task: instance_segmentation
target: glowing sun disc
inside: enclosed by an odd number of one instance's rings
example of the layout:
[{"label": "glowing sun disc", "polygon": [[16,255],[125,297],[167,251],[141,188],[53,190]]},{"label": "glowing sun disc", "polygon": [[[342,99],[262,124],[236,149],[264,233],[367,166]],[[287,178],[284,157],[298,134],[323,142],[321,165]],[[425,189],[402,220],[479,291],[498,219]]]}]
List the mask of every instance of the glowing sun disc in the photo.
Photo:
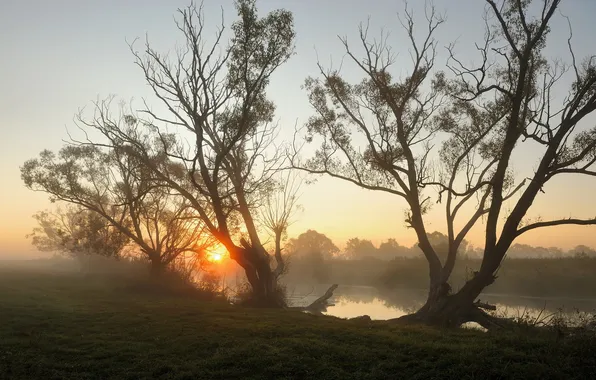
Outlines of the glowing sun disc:
[{"label": "glowing sun disc", "polygon": [[227,251],[223,245],[218,245],[212,249],[207,252],[207,259],[211,262],[215,263],[218,262],[222,262],[227,256]]},{"label": "glowing sun disc", "polygon": [[223,260],[224,255],[222,253],[216,252],[212,252],[214,253],[210,253],[209,258],[210,261],[214,262],[218,262],[222,260]]}]

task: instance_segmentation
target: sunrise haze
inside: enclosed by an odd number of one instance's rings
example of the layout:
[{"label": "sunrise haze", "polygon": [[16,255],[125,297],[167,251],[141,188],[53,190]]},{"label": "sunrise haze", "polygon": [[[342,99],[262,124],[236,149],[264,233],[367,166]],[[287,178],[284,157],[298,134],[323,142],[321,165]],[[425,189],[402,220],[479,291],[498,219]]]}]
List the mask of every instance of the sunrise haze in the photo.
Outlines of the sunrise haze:
[{"label": "sunrise haze", "polygon": [[[187,1],[79,1],[75,0],[37,1],[3,0],[0,4],[0,85],[0,258],[32,257],[38,254],[25,237],[34,227],[33,213],[51,207],[46,193],[35,193],[26,189],[20,177],[19,167],[28,159],[36,157],[43,149],[58,150],[67,138],[67,129],[74,129],[73,117],[77,110],[111,94],[127,101],[139,102],[144,96],[152,106],[159,107],[158,103],[152,96],[126,43],[147,35],[154,46],[162,52],[172,51],[181,38],[172,20],[177,8],[187,6]],[[401,1],[280,1],[262,0],[257,3],[261,14],[282,6],[294,13],[296,28],[296,54],[274,74],[268,93],[277,106],[276,116],[283,130],[279,138],[291,140],[296,124],[301,127],[312,113],[303,85],[305,77],[317,75],[317,59],[326,67],[338,67],[345,53],[337,35],[356,41],[359,22],[370,20],[370,35],[378,35],[382,27],[391,32],[390,43],[406,63],[408,43],[396,17],[403,8]],[[291,237],[311,228],[326,234],[340,247],[351,237],[370,239],[377,244],[390,237],[407,246],[415,244],[415,234],[404,226],[405,202],[397,197],[360,189],[353,185],[328,178],[320,178],[317,183],[302,187],[300,203],[304,207],[288,231]],[[481,42],[483,31],[482,10],[485,2],[470,0],[436,0],[436,8],[448,16],[438,35],[440,47],[436,65],[443,68],[446,56],[443,46],[457,40],[456,50],[463,62],[478,59],[472,43]],[[596,216],[596,180],[569,176],[549,183],[532,207],[529,216],[547,219],[569,217],[588,218]],[[562,4],[562,13],[570,18],[574,29],[573,44],[577,58],[593,53],[595,46],[593,21],[596,14],[596,1],[578,0]],[[519,241],[534,245],[569,248],[582,243],[596,248],[596,226],[584,227],[552,227],[524,235]],[[569,59],[567,47],[568,25],[560,15],[553,23],[547,56]],[[215,30],[223,9],[226,26],[236,19],[233,1],[207,1],[203,4],[208,27]],[[517,153],[514,162],[515,171],[521,176],[531,171],[537,163],[536,151]],[[443,231],[443,206],[435,204],[429,215],[428,229]],[[479,224],[469,235],[469,240],[477,246],[483,244],[482,228]],[[411,1],[415,17],[423,18],[423,1]],[[360,78],[360,73],[347,65],[342,71],[349,78]],[[596,120],[592,115],[587,122],[593,126]]]}]

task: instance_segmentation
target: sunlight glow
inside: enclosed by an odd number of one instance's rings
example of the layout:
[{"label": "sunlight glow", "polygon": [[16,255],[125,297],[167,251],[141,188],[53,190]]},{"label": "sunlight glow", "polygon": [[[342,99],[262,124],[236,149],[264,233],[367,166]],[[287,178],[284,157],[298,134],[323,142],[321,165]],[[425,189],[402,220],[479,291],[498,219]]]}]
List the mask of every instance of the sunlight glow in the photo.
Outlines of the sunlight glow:
[{"label": "sunlight glow", "polygon": [[218,245],[213,248],[207,252],[207,260],[213,263],[217,263],[221,262],[226,258],[228,257],[228,253],[226,249],[223,245]]},{"label": "sunlight glow", "polygon": [[215,262],[221,261],[223,259],[223,255],[220,253],[211,253],[209,256],[209,260]]}]

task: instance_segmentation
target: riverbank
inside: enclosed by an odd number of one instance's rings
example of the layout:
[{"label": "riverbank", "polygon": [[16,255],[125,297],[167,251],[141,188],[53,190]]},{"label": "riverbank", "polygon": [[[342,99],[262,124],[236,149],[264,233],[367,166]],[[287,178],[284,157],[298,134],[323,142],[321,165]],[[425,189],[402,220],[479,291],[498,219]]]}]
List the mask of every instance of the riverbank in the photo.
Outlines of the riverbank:
[{"label": "riverbank", "polygon": [[[427,297],[427,289],[379,289],[371,286],[351,285],[340,284],[339,288],[333,293],[332,306],[327,308],[327,315],[345,318],[350,318],[362,315],[363,309],[374,320],[385,320],[397,318],[416,311],[422,307]],[[484,302],[496,306],[495,314],[499,316],[543,324],[556,320],[575,325],[584,323],[588,320],[596,321],[596,298],[552,297],[544,297],[522,296],[511,294],[482,293],[479,298]],[[291,304],[306,305],[315,300],[328,288],[330,284],[303,284],[287,283],[286,287]]]},{"label": "riverbank", "polygon": [[313,378],[320,379],[463,378],[583,378],[596,372],[596,345],[585,339],[557,340],[554,336],[543,334],[484,333],[466,330],[446,331],[423,327],[402,327],[383,322],[359,322],[286,311],[246,309],[234,307],[224,302],[199,300],[190,296],[154,294],[128,286],[115,278],[90,277],[69,273],[55,274],[39,271],[0,270],[0,379],[136,379],[143,378],[166,379],[290,379]]}]

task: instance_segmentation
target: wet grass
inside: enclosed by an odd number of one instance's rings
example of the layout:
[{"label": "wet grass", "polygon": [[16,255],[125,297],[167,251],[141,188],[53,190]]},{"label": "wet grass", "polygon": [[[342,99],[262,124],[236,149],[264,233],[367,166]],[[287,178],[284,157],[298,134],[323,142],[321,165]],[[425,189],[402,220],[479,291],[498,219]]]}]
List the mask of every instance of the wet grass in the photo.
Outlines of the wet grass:
[{"label": "wet grass", "polygon": [[587,338],[559,340],[546,334],[483,333],[469,330],[447,331],[424,327],[401,327],[382,322],[356,322],[286,311],[242,309],[221,302],[200,300],[192,296],[157,294],[133,288],[119,279],[75,274],[53,274],[41,271],[0,269],[0,379],[448,379],[501,378],[524,379],[584,379],[596,375],[596,344]]}]

